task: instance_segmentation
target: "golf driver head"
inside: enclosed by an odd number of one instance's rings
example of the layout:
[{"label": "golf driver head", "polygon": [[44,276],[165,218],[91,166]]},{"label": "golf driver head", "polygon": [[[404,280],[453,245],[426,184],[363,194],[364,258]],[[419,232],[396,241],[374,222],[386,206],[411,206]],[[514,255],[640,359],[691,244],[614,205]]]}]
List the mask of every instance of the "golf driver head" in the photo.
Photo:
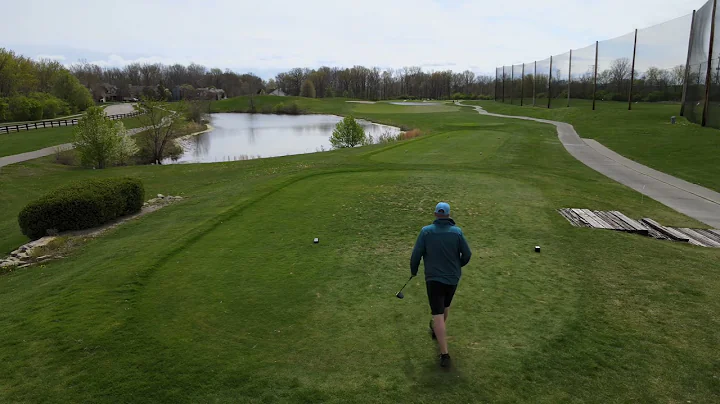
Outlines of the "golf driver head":
[{"label": "golf driver head", "polygon": [[397,293],[396,296],[397,298],[402,299],[404,298],[404,293],[403,295],[402,291],[401,291]]}]

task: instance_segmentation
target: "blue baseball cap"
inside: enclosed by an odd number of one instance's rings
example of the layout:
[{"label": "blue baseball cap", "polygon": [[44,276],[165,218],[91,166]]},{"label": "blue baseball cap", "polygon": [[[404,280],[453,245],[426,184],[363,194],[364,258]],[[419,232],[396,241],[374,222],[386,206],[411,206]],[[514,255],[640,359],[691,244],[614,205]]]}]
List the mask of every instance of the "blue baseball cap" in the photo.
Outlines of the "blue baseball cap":
[{"label": "blue baseball cap", "polygon": [[445,202],[441,202],[436,205],[435,212],[437,214],[450,215],[450,205]]}]

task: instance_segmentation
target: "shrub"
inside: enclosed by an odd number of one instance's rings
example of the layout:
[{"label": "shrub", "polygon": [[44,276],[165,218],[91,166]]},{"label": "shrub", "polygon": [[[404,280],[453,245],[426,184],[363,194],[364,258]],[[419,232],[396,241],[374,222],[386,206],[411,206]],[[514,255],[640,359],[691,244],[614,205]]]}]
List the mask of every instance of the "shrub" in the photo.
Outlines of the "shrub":
[{"label": "shrub", "polygon": [[11,119],[15,121],[25,121],[42,119],[43,115],[43,106],[39,101],[22,95],[17,95],[9,99],[9,106],[12,117]]},{"label": "shrub", "polygon": [[11,120],[11,115],[10,106],[8,100],[4,98],[0,98],[0,122],[7,121]]},{"label": "shrub", "polygon": [[288,104],[280,103],[274,106],[274,112],[277,114],[298,115],[302,113],[302,111],[299,107],[297,103],[293,101]]},{"label": "shrub", "polygon": [[208,118],[207,112],[210,106],[208,101],[200,100],[193,100],[185,102],[182,108],[186,119],[191,122],[200,123],[207,120]]},{"label": "shrub", "polygon": [[261,113],[266,114],[272,114],[274,111],[273,106],[269,104],[264,104],[261,109]]},{"label": "shrub", "polygon": [[661,91],[653,91],[645,97],[645,101],[650,102],[656,102],[665,101],[665,93]]},{"label": "shrub", "polygon": [[350,148],[362,144],[366,141],[366,134],[362,128],[355,120],[352,116],[346,116],[342,121],[337,124],[330,138],[330,142],[335,149],[344,148]]},{"label": "shrub", "polygon": [[407,140],[415,138],[420,136],[422,132],[418,129],[412,129],[412,130],[400,133],[398,136],[398,140]]},{"label": "shrub", "polygon": [[25,206],[18,215],[18,222],[23,233],[31,239],[36,239],[44,236],[49,232],[57,232],[86,229],[96,227],[122,216],[138,212],[142,207],[144,199],[144,190],[141,180],[133,178],[108,178],[72,183],[49,193]]}]

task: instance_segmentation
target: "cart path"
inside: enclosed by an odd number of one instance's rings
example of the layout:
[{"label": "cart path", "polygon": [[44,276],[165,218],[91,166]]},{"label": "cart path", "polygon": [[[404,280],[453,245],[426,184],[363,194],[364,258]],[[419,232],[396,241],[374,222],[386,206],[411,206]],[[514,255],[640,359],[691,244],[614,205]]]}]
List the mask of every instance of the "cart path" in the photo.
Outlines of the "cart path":
[{"label": "cart path", "polygon": [[559,140],[571,155],[589,167],[620,183],[629,187],[677,211],[715,228],[720,228],[720,193],[658,171],[628,159],[609,149],[593,139],[583,139],[578,135],[573,126],[567,123],[535,118],[519,116],[512,116],[490,113],[479,106],[472,106],[460,103],[458,105],[473,107],[479,114],[497,117],[535,121],[556,126]]}]

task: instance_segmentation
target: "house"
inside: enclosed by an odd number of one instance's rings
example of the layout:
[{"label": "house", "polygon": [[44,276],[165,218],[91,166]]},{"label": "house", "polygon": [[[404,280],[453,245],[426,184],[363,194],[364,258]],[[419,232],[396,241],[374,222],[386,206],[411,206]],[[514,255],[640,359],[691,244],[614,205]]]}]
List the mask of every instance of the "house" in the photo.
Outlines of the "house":
[{"label": "house", "polygon": [[286,96],[287,94],[279,88],[275,89],[268,89],[268,93],[269,95],[280,96]]},{"label": "house", "polygon": [[199,88],[195,90],[198,92],[198,96],[202,99],[209,100],[218,100],[227,99],[226,94],[223,89],[209,88]]},{"label": "house", "polygon": [[118,100],[118,91],[117,87],[108,83],[103,83],[96,88],[93,92],[95,95],[98,102],[102,103],[116,101]]}]

